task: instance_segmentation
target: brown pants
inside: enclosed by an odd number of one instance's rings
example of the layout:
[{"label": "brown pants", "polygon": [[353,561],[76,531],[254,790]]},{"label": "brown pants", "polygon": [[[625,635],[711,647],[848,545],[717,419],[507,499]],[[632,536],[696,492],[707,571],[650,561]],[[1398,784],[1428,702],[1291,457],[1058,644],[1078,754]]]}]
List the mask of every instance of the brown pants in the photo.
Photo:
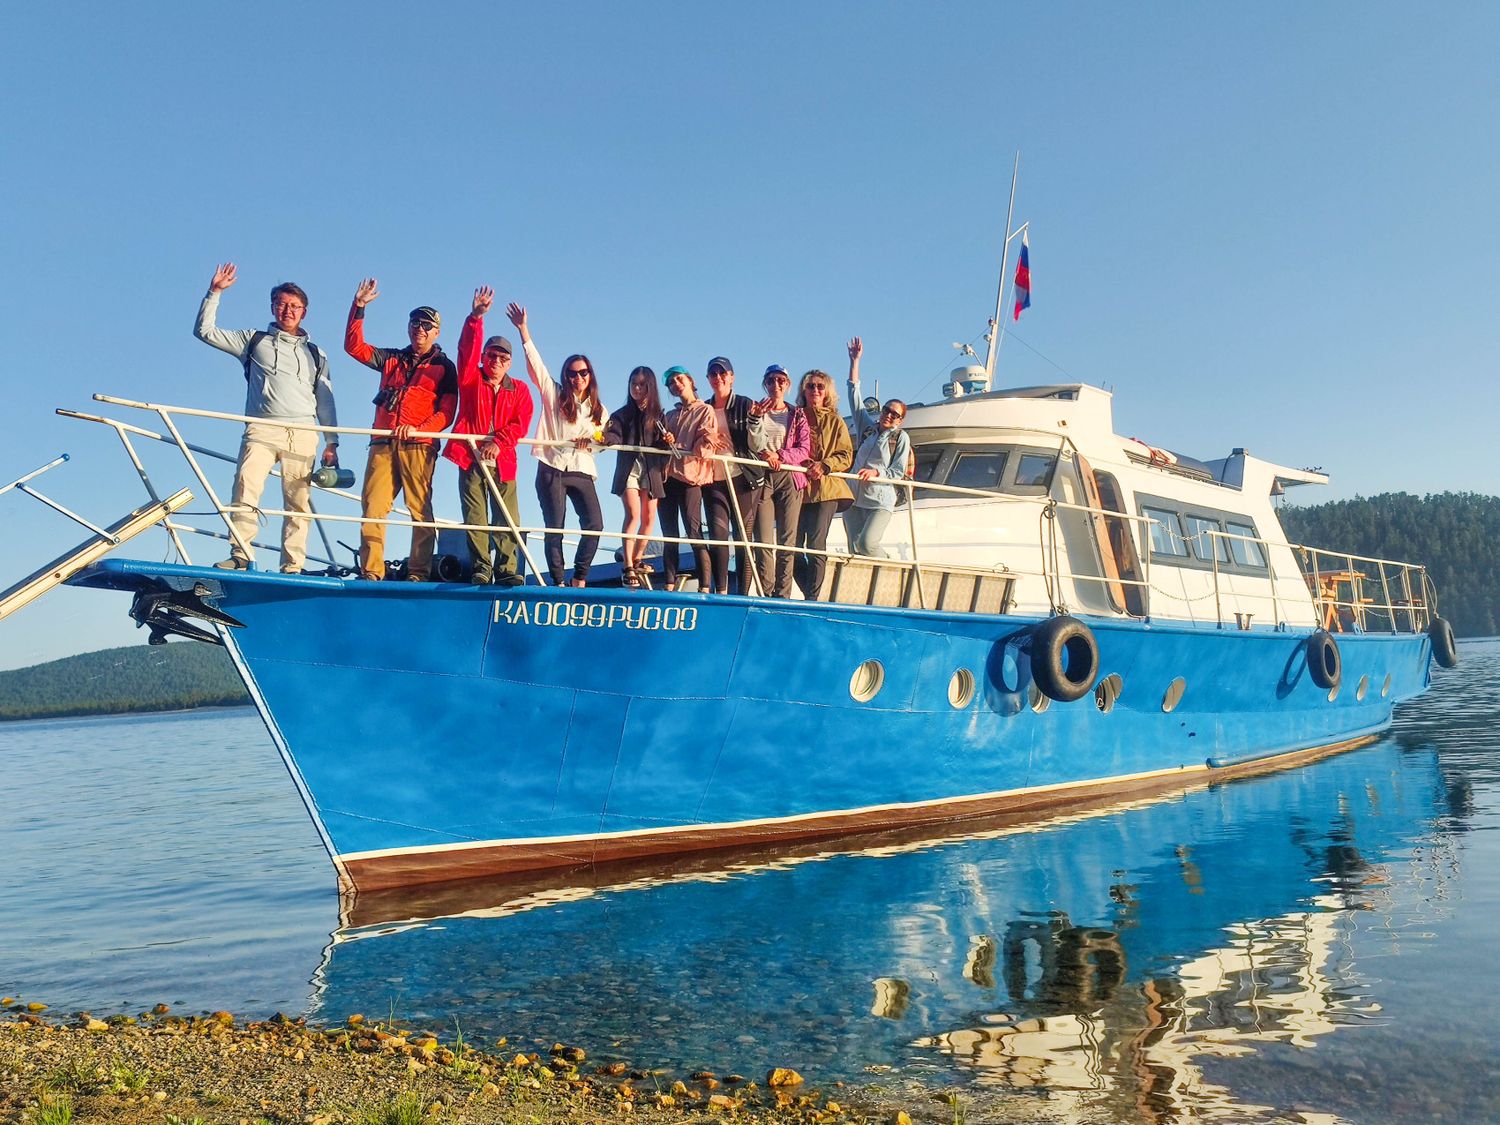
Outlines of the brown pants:
[{"label": "brown pants", "polygon": [[[362,494],[363,515],[366,519],[380,520],[389,514],[397,494],[402,494],[413,521],[429,522],[433,520],[431,489],[437,453],[436,443],[391,440],[370,446]],[[385,576],[384,552],[386,525],[378,522],[362,524],[360,559],[361,578],[381,581]],[[408,577],[429,578],[436,537],[435,528],[413,528],[411,549],[408,561]]]}]

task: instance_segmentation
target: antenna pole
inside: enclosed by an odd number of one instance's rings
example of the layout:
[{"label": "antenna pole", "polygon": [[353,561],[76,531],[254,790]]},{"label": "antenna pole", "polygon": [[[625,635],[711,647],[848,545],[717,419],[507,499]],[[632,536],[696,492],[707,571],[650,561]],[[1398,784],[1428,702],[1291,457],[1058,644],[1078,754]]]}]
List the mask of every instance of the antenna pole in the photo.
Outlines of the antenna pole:
[{"label": "antenna pole", "polygon": [[999,340],[1003,330],[1003,311],[1007,280],[1006,272],[1018,174],[1019,160],[1019,151],[1017,151],[1013,168],[1013,173],[1003,246],[995,316],[991,323],[986,363],[987,382],[992,383],[997,356]]}]

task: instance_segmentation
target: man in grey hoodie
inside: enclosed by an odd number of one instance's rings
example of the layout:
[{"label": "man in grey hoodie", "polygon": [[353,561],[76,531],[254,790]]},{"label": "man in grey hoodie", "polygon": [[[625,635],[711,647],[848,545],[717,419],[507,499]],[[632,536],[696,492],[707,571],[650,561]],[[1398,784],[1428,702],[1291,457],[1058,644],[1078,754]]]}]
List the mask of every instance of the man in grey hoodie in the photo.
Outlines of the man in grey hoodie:
[{"label": "man in grey hoodie", "polygon": [[[278,462],[281,467],[283,509],[298,513],[310,513],[310,481],[317,449],[316,431],[290,428],[288,423],[337,427],[337,419],[326,354],[313,345],[300,325],[308,307],[306,293],[294,283],[281,283],[271,291],[272,321],[264,331],[219,329],[215,321],[221,293],[235,283],[238,268],[232,263],[218,265],[199,310],[194,333],[197,338],[241,360],[248,389],[244,414],[259,421],[247,424],[238,456],[231,520],[234,533],[231,557],[214,565],[224,569],[248,569],[251,563],[250,546],[257,527],[257,510],[267,475]],[[300,573],[305,561],[309,519],[296,514],[284,520],[280,566],[282,573]],[[338,434],[328,433],[322,463],[331,465],[337,461]]]}]

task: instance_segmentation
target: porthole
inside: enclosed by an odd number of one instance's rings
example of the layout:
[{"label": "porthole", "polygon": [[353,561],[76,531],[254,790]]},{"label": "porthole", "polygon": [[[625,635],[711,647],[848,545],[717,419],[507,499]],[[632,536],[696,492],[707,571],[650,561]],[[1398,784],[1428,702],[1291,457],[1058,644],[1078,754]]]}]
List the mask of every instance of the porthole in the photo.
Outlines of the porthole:
[{"label": "porthole", "polygon": [[1186,684],[1184,677],[1176,677],[1169,684],[1164,694],[1162,705],[1163,712],[1170,713],[1174,711],[1181,701],[1185,692]]},{"label": "porthole", "polygon": [[1357,684],[1356,697],[1356,701],[1362,701],[1366,698],[1369,688],[1369,677],[1363,674]]},{"label": "porthole", "polygon": [[1388,696],[1390,692],[1392,683],[1392,677],[1389,673],[1385,676],[1381,690],[1381,697],[1384,698]]},{"label": "porthole", "polygon": [[954,673],[948,686],[948,700],[951,706],[956,709],[965,709],[972,701],[975,694],[975,678],[973,673],[965,668],[959,668]]},{"label": "porthole", "polygon": [[1327,700],[1331,703],[1336,701],[1340,695],[1341,682],[1336,682],[1328,691],[1327,696]]},{"label": "porthole", "polygon": [[1095,700],[1097,709],[1102,713],[1108,713],[1112,711],[1120,695],[1123,685],[1122,679],[1118,673],[1111,673],[1100,680],[1095,689]]},{"label": "porthole", "polygon": [[1045,712],[1051,704],[1051,698],[1041,691],[1034,681],[1029,685],[1029,700],[1031,709],[1038,714]]},{"label": "porthole", "polygon": [[883,665],[877,660],[872,659],[859,664],[851,677],[849,688],[851,696],[858,702],[868,702],[876,696],[883,686],[884,676]]}]

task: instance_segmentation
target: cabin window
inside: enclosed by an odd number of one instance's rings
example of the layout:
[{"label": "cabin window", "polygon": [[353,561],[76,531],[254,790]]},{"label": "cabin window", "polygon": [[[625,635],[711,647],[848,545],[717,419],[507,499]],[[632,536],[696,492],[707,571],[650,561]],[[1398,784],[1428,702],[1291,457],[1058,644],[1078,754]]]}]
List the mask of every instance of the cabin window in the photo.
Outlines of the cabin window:
[{"label": "cabin window", "polygon": [[982,490],[1000,490],[1007,458],[1004,451],[960,452],[949,471],[946,483],[951,486]]},{"label": "cabin window", "polygon": [[1188,537],[1192,541],[1194,554],[1203,561],[1216,560],[1221,563],[1227,563],[1229,559],[1225,541],[1214,533],[1223,530],[1217,520],[1194,515],[1185,515],[1184,520]]},{"label": "cabin window", "polygon": [[1148,507],[1142,507],[1142,514],[1153,521],[1150,525],[1151,548],[1153,555],[1173,557],[1187,557],[1189,553],[1178,515],[1174,512]]},{"label": "cabin window", "polygon": [[1235,563],[1259,569],[1266,569],[1266,557],[1260,543],[1251,540],[1258,538],[1255,528],[1251,525],[1229,522],[1226,527],[1230,535],[1247,537],[1228,540],[1228,547]]},{"label": "cabin window", "polygon": [[943,457],[944,451],[943,447],[927,447],[917,449],[915,455],[915,466],[914,479],[920,482],[932,482]]},{"label": "cabin window", "polygon": [[1040,487],[1045,488],[1049,485],[1056,459],[1054,455],[1022,454],[1018,461],[1014,482],[1017,487]]}]

